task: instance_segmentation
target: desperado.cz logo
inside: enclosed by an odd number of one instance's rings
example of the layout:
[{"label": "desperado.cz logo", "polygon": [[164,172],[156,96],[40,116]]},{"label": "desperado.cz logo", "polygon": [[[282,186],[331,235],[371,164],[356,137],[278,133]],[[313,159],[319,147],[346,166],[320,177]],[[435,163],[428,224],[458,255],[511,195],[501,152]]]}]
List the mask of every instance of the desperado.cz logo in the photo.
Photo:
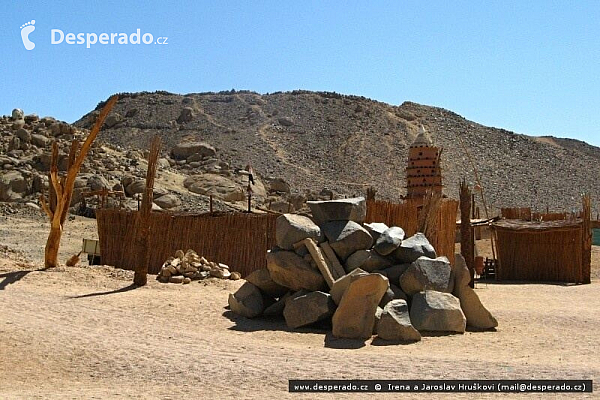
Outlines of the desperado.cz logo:
[{"label": "desperado.cz logo", "polygon": [[[72,45],[84,45],[88,48],[95,44],[106,45],[129,45],[127,44],[138,45],[142,44],[149,45],[168,45],[168,37],[164,36],[155,37],[152,33],[142,33],[139,28],[134,32],[129,34],[125,33],[90,33],[83,32],[77,33],[65,32],[60,29],[51,29],[51,45],[58,45],[63,44]],[[26,50],[33,50],[36,44],[28,37],[35,29],[35,19],[21,25],[21,39]]]},{"label": "desperado.cz logo", "polygon": [[158,37],[154,40],[154,35],[150,33],[146,33],[142,34],[139,28],[135,32],[130,34],[122,33],[102,33],[98,34],[94,33],[65,33],[59,29],[51,29],[51,44],[54,45],[65,43],[69,45],[80,45],[85,44],[88,49],[94,44],[109,45],[115,45],[139,44],[152,45],[150,44],[164,45],[168,44],[168,37]]}]

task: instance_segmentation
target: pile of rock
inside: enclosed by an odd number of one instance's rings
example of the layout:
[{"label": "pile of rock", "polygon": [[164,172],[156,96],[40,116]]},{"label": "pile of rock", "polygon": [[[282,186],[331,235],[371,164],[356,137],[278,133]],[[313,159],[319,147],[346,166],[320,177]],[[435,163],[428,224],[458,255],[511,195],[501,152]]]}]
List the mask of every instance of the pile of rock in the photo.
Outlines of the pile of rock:
[{"label": "pile of rock", "polygon": [[177,250],[174,256],[168,258],[163,264],[157,276],[158,281],[164,283],[181,283],[185,284],[189,283],[193,280],[203,280],[210,277],[225,279],[238,280],[242,276],[237,272],[230,272],[228,265],[209,261],[205,258],[198,255],[195,251],[191,249],[184,253],[183,250]]},{"label": "pile of rock", "polygon": [[267,255],[267,268],[252,272],[238,291],[229,295],[229,305],[232,311],[244,317],[283,315],[289,328],[296,328],[322,321],[331,321],[333,336],[341,338],[367,339],[376,333],[381,339],[395,341],[419,341],[423,332],[463,333],[467,326],[478,329],[490,329],[497,326],[497,321],[481,303],[476,293],[469,287],[470,275],[463,258],[458,253],[453,266],[446,257],[437,257],[435,250],[421,232],[407,239],[401,227],[389,227],[381,223],[365,224],[366,204],[364,198],[338,200],[308,202],[313,218],[297,215],[285,214],[278,218],[276,226],[277,246]]}]

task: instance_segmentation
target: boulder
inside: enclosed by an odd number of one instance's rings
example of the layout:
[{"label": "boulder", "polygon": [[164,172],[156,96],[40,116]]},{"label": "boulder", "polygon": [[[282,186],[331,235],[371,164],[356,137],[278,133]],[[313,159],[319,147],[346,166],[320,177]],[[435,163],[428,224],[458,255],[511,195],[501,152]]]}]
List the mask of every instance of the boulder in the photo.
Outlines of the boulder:
[{"label": "boulder", "polygon": [[5,201],[9,202],[21,199],[23,195],[30,191],[30,187],[27,179],[18,171],[4,171],[0,176],[0,201]]},{"label": "boulder", "polygon": [[164,209],[169,209],[177,207],[181,205],[181,201],[177,195],[173,194],[166,194],[154,199],[154,203]]},{"label": "boulder", "polygon": [[314,239],[318,242],[323,242],[323,236],[319,227],[309,218],[304,216],[293,214],[283,214],[276,219],[276,242],[279,247],[283,249],[290,250],[294,249],[294,244],[308,238]]},{"label": "boulder", "polygon": [[124,183],[125,191],[126,195],[131,196],[132,196],[136,194],[143,193],[145,190],[145,180],[141,179],[136,179],[125,185]]},{"label": "boulder", "polygon": [[352,221],[332,221],[323,225],[322,229],[329,242],[331,247],[340,259],[345,261],[349,256],[359,250],[365,250],[371,248],[373,240],[367,230],[357,223]]},{"label": "boulder", "polygon": [[410,312],[410,318],[414,327],[420,332],[425,331],[452,332],[464,333],[466,326],[466,317],[461,309],[459,299],[449,293],[444,293],[431,290],[417,293],[413,297]]},{"label": "boulder", "polygon": [[331,221],[353,221],[359,224],[363,223],[366,217],[366,200],[362,197],[355,198],[323,201],[308,201],[307,203],[311,211],[314,220],[319,226]]},{"label": "boulder", "polygon": [[400,278],[404,273],[410,266],[412,264],[402,264],[394,265],[381,271],[388,277],[389,281],[395,285],[400,285]]},{"label": "boulder", "polygon": [[398,298],[387,303],[381,314],[379,322],[377,325],[377,334],[379,338],[391,341],[417,341],[421,340],[421,335],[417,329],[415,329],[411,323],[408,306],[406,301]]},{"label": "boulder", "polygon": [[411,263],[419,258],[423,256],[431,258],[436,258],[436,254],[434,249],[423,233],[418,233],[402,241],[401,245],[393,252],[393,256],[401,263]]},{"label": "boulder", "polygon": [[12,110],[11,116],[12,120],[23,120],[24,118],[24,112],[22,109],[16,108]]},{"label": "boulder", "polygon": [[335,305],[329,294],[319,291],[314,291],[301,296],[293,297],[286,301],[283,313],[287,325],[292,329],[308,325],[331,317],[335,310]]},{"label": "boulder", "polygon": [[270,178],[268,179],[267,179],[269,191],[274,192],[286,193],[290,193],[291,192],[291,188],[290,184],[286,182],[283,178]]},{"label": "boulder", "polygon": [[186,142],[178,144],[172,148],[171,153],[174,159],[179,160],[185,160],[190,156],[196,153],[200,154],[204,157],[212,157],[216,156],[216,151],[214,147],[209,144],[202,142]]},{"label": "boulder", "polygon": [[91,191],[98,191],[104,189],[110,190],[112,186],[108,181],[107,179],[100,175],[93,175],[89,177],[87,181],[87,185]]},{"label": "boulder", "polygon": [[287,288],[280,285],[273,280],[267,268],[261,268],[263,269],[256,270],[249,274],[245,279],[257,287],[265,294],[273,298],[278,298],[284,295],[288,292]]},{"label": "boulder", "polygon": [[490,312],[484,307],[474,289],[468,286],[463,286],[458,291],[458,297],[460,302],[460,306],[466,318],[466,322],[468,326],[477,329],[482,329],[482,330],[494,328],[498,326],[498,322]]},{"label": "boulder", "polygon": [[25,129],[23,128],[21,128],[16,131],[15,135],[20,139],[22,143],[30,143],[31,141],[31,133]]},{"label": "boulder", "polygon": [[371,235],[373,238],[375,242],[383,232],[388,229],[387,225],[383,223],[364,223],[363,225],[365,228]]},{"label": "boulder", "polygon": [[123,121],[123,116],[118,113],[112,112],[105,120],[104,125],[106,128],[110,128],[115,127],[115,126]]},{"label": "boulder", "polygon": [[340,338],[366,339],[372,336],[376,310],[379,303],[389,285],[387,278],[377,274],[370,274],[353,281],[345,292],[339,305],[332,318],[332,330],[333,336]]},{"label": "boulder", "polygon": [[392,265],[391,260],[372,250],[358,250],[347,258],[345,266],[345,270],[349,272],[357,268],[360,268],[365,271],[370,272],[387,268]]},{"label": "boulder", "polygon": [[342,298],[349,285],[355,280],[361,277],[369,275],[370,274],[359,268],[358,268],[336,280],[331,288],[330,293],[335,304],[339,305]]},{"label": "boulder", "polygon": [[382,233],[377,239],[373,248],[376,252],[384,256],[388,255],[395,251],[401,244],[405,236],[405,231],[401,228],[393,226],[389,228]]},{"label": "boulder", "polygon": [[454,287],[452,292],[457,298],[459,289],[465,287],[469,286],[471,280],[471,276],[464,258],[461,253],[455,253],[455,263],[451,267],[454,278]]},{"label": "boulder", "polygon": [[450,263],[446,257],[439,257],[435,259],[431,259],[426,257],[421,257],[414,262],[410,266],[402,275],[400,279],[400,287],[408,296],[426,290],[432,290],[449,293],[452,291],[453,285]]},{"label": "boulder", "polygon": [[50,139],[43,135],[37,134],[32,134],[31,137],[31,143],[35,146],[40,148],[44,148],[48,146],[50,142]]},{"label": "boulder", "polygon": [[181,111],[179,116],[176,121],[180,124],[185,123],[192,121],[194,117],[194,113],[192,108],[190,107],[183,107]]},{"label": "boulder", "polygon": [[265,303],[262,295],[259,289],[251,283],[245,282],[238,290],[235,294],[230,294],[228,301],[231,311],[239,315],[249,318],[253,318],[261,314],[265,308]]},{"label": "boulder", "polygon": [[314,291],[325,289],[326,285],[325,281],[319,270],[312,267],[309,263],[292,251],[278,251],[267,253],[267,266],[272,280],[284,287],[294,290],[299,290],[304,289]]},{"label": "boulder", "polygon": [[208,196],[212,195],[217,198],[227,201],[242,201],[246,199],[246,195],[244,187],[238,183],[226,177],[219,175],[206,173],[208,174],[192,175],[184,180],[184,186],[192,192]]}]

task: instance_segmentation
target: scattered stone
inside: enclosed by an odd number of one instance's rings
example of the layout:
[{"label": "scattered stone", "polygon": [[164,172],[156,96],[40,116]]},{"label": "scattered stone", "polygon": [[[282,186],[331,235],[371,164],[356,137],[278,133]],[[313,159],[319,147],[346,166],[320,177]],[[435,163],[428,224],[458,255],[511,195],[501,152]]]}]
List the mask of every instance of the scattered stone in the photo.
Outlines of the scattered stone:
[{"label": "scattered stone", "polygon": [[395,251],[401,244],[405,237],[405,233],[403,229],[398,227],[390,227],[381,234],[375,243],[373,249],[378,253],[384,256],[388,255]]},{"label": "scattered stone", "polygon": [[375,317],[375,313],[378,305],[389,285],[388,279],[378,274],[370,274],[353,281],[345,292],[339,305],[332,318],[333,332],[334,336],[340,338],[366,339],[372,336]]},{"label": "scattered stone", "polygon": [[362,197],[355,198],[323,201],[308,201],[307,203],[313,216],[314,221],[320,226],[331,221],[353,221],[359,224],[363,223],[366,217],[366,200]]},{"label": "scattered stone", "polygon": [[307,238],[302,241],[307,249],[308,249],[313,261],[316,265],[323,277],[329,288],[332,288],[334,280],[339,278],[335,272],[327,263],[321,251],[317,246],[314,240],[310,238]]},{"label": "scattered stone", "polygon": [[181,205],[181,201],[177,195],[171,194],[167,194],[154,199],[154,203],[164,209],[170,209],[178,207]]},{"label": "scattered stone", "polygon": [[228,301],[229,306],[232,312],[247,318],[253,318],[261,314],[265,308],[265,303],[262,295],[259,289],[251,283],[245,282],[238,290],[235,294],[230,294]]},{"label": "scattered stone", "polygon": [[397,299],[387,303],[381,314],[379,322],[377,325],[377,333],[378,337],[384,340],[395,341],[417,341],[421,340],[421,334],[412,326],[410,318],[408,306],[406,301],[402,299]]},{"label": "scattered stone", "polygon": [[400,287],[408,296],[426,290],[432,290],[449,293],[452,291],[453,285],[450,263],[446,257],[439,257],[435,259],[431,259],[426,257],[421,257],[411,264],[411,265],[402,275],[400,279]]},{"label": "scattered stone", "polygon": [[[283,316],[283,312],[286,304],[286,301],[292,296],[292,292],[288,292],[281,297],[274,303],[269,306],[264,310],[263,315],[268,317]],[[306,291],[302,291],[303,295]]]},{"label": "scattered stone", "polygon": [[329,242],[325,241],[319,245],[323,251],[323,253],[328,263],[335,272],[335,276],[341,277],[345,275],[346,273],[337,256],[329,244]]},{"label": "scattered stone", "polygon": [[352,221],[331,221],[322,226],[323,231],[328,240],[331,247],[340,259],[345,261],[349,256],[359,250],[367,250],[372,246],[373,240],[369,233],[363,227],[357,223]]},{"label": "scattered stone", "polygon": [[303,240],[306,238],[312,238],[319,242],[322,241],[323,237],[321,230],[310,218],[304,216],[293,214],[283,214],[276,219],[276,242],[279,247],[286,250],[294,250],[294,244]]},{"label": "scattered stone", "polygon": [[176,121],[180,124],[186,123],[192,121],[194,117],[194,112],[192,108],[190,107],[184,107],[181,111],[179,116]]},{"label": "scattered stone", "polygon": [[412,303],[410,311],[410,318],[414,327],[421,332],[425,331],[452,332],[464,333],[466,326],[466,317],[461,309],[459,299],[449,293],[444,293],[430,290],[415,294],[412,298]]},{"label": "scattered stone", "polygon": [[420,257],[424,256],[430,258],[436,258],[436,253],[433,247],[423,233],[418,233],[404,240],[403,240],[401,244],[393,253],[393,255],[400,264],[411,263]]},{"label": "scattered stone", "polygon": [[498,323],[495,317],[484,307],[474,289],[468,286],[463,286],[458,292],[458,297],[460,302],[460,306],[466,318],[467,325],[473,328],[485,330],[488,329],[492,329],[498,326]]},{"label": "scattered stone", "polygon": [[315,291],[301,296],[291,298],[286,301],[283,313],[287,325],[292,329],[312,324],[318,321],[326,319],[332,316],[335,310],[335,305],[329,294],[319,291]]}]

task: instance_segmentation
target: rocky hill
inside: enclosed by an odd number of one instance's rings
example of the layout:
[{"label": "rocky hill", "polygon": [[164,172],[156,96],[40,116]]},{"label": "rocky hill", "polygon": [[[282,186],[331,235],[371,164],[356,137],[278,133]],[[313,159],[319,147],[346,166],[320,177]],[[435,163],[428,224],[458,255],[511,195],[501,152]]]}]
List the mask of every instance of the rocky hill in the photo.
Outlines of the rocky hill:
[{"label": "rocky hill", "polygon": [[[336,93],[298,91],[263,95],[246,91],[179,95],[165,92],[123,94],[97,140],[124,148],[147,149],[153,135],[158,134],[163,138],[164,157],[182,174],[198,174],[198,168],[224,163],[234,171],[251,163],[256,173],[268,182],[274,177],[289,184],[292,192],[307,197],[318,195],[349,195],[364,194],[368,186],[376,188],[378,197],[398,201],[405,193],[405,168],[409,145],[416,136],[419,125],[423,124],[436,144],[443,148],[442,163],[446,195],[457,198],[458,181],[464,176],[473,185],[475,181],[472,164],[476,166],[488,203],[496,208],[507,206],[531,206],[539,210],[547,209],[567,211],[580,208],[580,192],[591,192],[594,208],[600,196],[600,149],[578,141],[548,137],[536,138],[478,124],[447,110],[408,102],[395,106],[360,97],[340,95]],[[175,160],[171,151],[177,144],[188,141],[200,141],[213,145],[217,156],[191,165],[190,160]],[[102,103],[74,125],[80,128],[89,128]]]}]

